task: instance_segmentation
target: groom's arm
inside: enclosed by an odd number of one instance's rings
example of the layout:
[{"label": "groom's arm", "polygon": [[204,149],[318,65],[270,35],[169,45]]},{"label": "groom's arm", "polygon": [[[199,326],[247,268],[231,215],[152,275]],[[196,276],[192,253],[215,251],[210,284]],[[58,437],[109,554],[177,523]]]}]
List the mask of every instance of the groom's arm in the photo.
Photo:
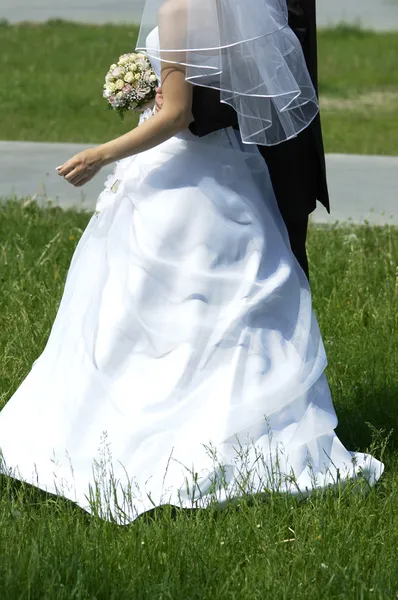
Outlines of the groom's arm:
[{"label": "groom's arm", "polygon": [[197,136],[202,137],[214,132],[225,128],[237,126],[238,123],[236,111],[230,106],[220,102],[220,92],[217,90],[199,86],[193,86],[193,97],[192,112],[194,120],[191,124],[189,128],[192,133]]},{"label": "groom's arm", "polygon": [[289,25],[295,33],[303,47],[304,47],[309,27],[309,13],[308,8],[309,4],[315,4],[315,0],[287,0],[289,21]]}]

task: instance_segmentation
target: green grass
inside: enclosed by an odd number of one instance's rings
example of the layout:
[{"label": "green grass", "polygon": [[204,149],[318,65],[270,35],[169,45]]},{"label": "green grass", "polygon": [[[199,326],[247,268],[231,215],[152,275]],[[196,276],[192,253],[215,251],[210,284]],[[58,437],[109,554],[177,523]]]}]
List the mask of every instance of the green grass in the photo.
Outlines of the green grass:
[{"label": "green grass", "polygon": [[323,111],[322,122],[325,145],[325,151],[331,153],[363,154],[374,155],[384,155],[391,156],[398,155],[398,143],[397,112],[386,112],[370,111],[365,113],[361,111],[356,112],[350,111]]},{"label": "green grass", "polygon": [[[172,515],[165,509],[124,529],[88,516],[67,502],[43,494],[0,477],[0,591],[4,600],[166,600],[239,600],[288,599],[303,600],[336,599],[390,599],[398,596],[398,572],[395,565],[398,542],[398,230],[391,227],[341,228],[311,228],[309,246],[314,302],[321,325],[330,362],[328,375],[340,421],[338,434],[351,450],[364,450],[373,444],[372,452],[379,456],[388,433],[392,430],[384,456],[386,472],[378,486],[365,496],[348,488],[316,496],[299,504],[290,498],[271,498],[267,503],[256,498],[224,510]],[[38,208],[34,203],[11,201],[0,206],[0,406],[4,404],[22,380],[45,344],[59,301],[71,255],[89,217],[86,213]]]},{"label": "green grass", "polygon": [[84,26],[57,21],[42,25],[0,26],[0,69],[2,80],[10,83],[0,87],[0,103],[3,115],[8,115],[0,123],[0,139],[63,142],[102,142],[122,134],[130,126],[136,123],[134,116],[123,124],[115,113],[107,109],[107,102],[101,97],[105,75],[109,67],[122,53],[133,51],[138,31],[137,26]]},{"label": "green grass", "polygon": [[319,31],[319,68],[320,90],[321,95],[333,95],[345,98],[355,92],[360,93],[370,91],[392,89],[398,92],[398,73],[396,67],[396,57],[398,49],[398,37],[395,32],[387,33],[379,33],[362,30],[358,28],[343,25],[332,29],[324,29]]},{"label": "green grass", "polygon": [[[0,88],[0,103],[4,116],[0,123],[0,139],[43,141],[88,142],[99,143],[121,134],[137,122],[134,116],[122,124],[115,114],[106,110],[106,105],[101,95],[104,76],[109,66],[120,54],[133,49],[137,33],[136,26],[90,26],[54,21],[43,25],[26,24],[15,26],[0,25],[0,70],[4,83]],[[372,33],[345,26],[319,32],[319,59],[320,87],[326,148],[327,152],[347,152],[398,155],[398,129],[395,124],[398,107],[398,70],[395,65],[398,52],[398,36],[394,33]]]},{"label": "green grass", "polygon": [[338,152],[391,155],[398,155],[398,129],[396,125],[396,117],[398,109],[398,70],[396,66],[396,58],[398,51],[398,36],[395,32],[389,33],[378,33],[363,31],[354,27],[342,26],[335,29],[319,31],[319,82],[326,151],[331,152]]}]

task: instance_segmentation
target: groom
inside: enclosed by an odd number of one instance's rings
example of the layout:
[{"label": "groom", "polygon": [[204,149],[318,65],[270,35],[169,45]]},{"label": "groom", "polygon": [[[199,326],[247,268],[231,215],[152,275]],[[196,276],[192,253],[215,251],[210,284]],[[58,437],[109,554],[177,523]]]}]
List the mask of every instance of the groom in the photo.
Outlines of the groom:
[{"label": "groom", "polygon": [[[309,273],[306,244],[309,215],[316,207],[316,200],[319,200],[329,212],[329,198],[326,177],[326,169],[320,118],[319,114],[311,125],[293,139],[276,146],[258,146],[268,166],[279,208],[287,228],[293,253],[308,277]],[[205,87],[194,86],[193,109],[194,122],[191,126],[191,132],[198,136],[204,136],[217,130],[237,125],[237,117],[235,111],[227,105],[221,104],[219,92]],[[289,24],[301,42],[307,64],[314,86],[318,89],[316,16],[315,0],[287,0],[289,15]],[[161,96],[156,100],[159,108],[161,104]],[[206,111],[202,110],[206,105]]]}]

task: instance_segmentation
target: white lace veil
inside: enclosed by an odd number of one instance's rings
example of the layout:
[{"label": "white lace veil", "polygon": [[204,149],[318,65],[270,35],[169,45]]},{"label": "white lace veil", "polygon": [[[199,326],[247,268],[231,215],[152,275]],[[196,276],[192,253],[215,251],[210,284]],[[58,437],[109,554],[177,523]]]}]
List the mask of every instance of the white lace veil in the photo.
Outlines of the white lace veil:
[{"label": "white lace veil", "polygon": [[[149,56],[165,62],[183,64],[186,68],[186,79],[193,84],[220,90],[222,102],[229,104],[236,110],[243,142],[264,145],[274,145],[296,136],[301,131],[314,119],[319,110],[317,96],[309,75],[300,43],[288,24],[287,0],[146,0],[136,50],[145,50]],[[160,47],[147,47],[147,36],[157,25],[159,29]]]}]

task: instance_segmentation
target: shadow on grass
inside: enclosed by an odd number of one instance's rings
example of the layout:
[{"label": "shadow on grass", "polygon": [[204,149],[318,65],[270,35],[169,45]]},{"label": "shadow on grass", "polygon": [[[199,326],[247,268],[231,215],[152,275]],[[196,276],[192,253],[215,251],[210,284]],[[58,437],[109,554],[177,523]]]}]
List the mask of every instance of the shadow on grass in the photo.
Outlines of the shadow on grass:
[{"label": "shadow on grass", "polygon": [[91,519],[91,515],[85,511],[73,502],[61,496],[56,496],[27,483],[0,474],[0,499],[6,499],[12,504],[16,503],[22,499],[23,505],[33,512],[41,512],[44,505],[55,512],[59,511],[63,513],[67,512],[71,515],[89,520]]},{"label": "shadow on grass", "polygon": [[339,424],[336,431],[339,438],[346,447],[351,450],[361,449],[363,451],[371,446],[389,437],[387,448],[388,453],[398,450],[398,382],[390,385],[367,387],[360,385],[356,387],[355,393],[348,403],[339,406],[338,412]]}]

